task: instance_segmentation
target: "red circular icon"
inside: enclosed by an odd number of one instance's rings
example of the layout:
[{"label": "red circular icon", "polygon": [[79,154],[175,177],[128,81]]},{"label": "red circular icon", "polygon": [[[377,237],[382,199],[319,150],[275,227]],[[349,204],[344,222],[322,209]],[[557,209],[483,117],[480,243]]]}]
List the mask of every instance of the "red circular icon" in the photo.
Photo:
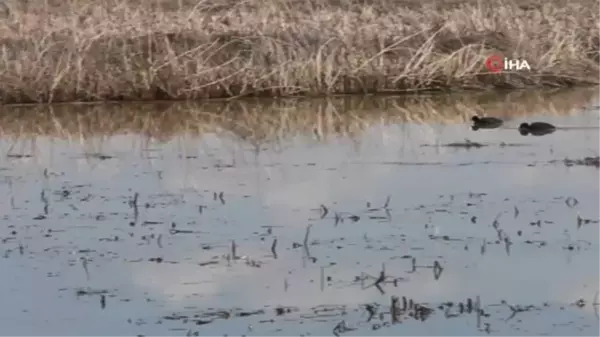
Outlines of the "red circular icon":
[{"label": "red circular icon", "polygon": [[492,55],[487,58],[485,62],[485,67],[491,72],[496,73],[502,71],[504,67],[503,60],[502,56],[496,55]]}]

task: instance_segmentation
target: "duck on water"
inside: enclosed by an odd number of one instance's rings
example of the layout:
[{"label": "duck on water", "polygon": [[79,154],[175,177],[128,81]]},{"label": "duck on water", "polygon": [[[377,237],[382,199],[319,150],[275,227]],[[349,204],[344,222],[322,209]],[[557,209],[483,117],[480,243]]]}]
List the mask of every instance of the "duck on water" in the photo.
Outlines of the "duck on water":
[{"label": "duck on water", "polygon": [[479,129],[494,129],[499,127],[503,124],[503,120],[493,117],[485,117],[473,116],[471,119],[473,123],[472,129],[473,131],[477,131]]},{"label": "duck on water", "polygon": [[536,136],[540,136],[552,133],[557,130],[554,125],[544,122],[534,122],[532,123],[522,123],[519,127],[519,131],[521,135],[526,136],[530,134]]}]

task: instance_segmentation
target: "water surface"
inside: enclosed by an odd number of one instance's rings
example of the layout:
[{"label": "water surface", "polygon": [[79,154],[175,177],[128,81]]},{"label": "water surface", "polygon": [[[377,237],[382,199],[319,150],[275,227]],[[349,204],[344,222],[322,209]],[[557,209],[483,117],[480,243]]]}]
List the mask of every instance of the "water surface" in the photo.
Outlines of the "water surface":
[{"label": "water surface", "polygon": [[[598,95],[580,91],[487,99],[479,97],[320,101],[276,103],[246,103],[194,105],[20,107],[6,110],[0,144],[1,241],[0,333],[15,335],[191,335],[333,335],[526,335],[597,335],[598,247],[599,172],[595,166],[566,165],[564,160],[598,156]],[[555,133],[541,137],[521,136],[515,128],[521,123],[540,120],[560,126]],[[483,111],[507,120],[502,129],[471,131],[468,118]],[[446,146],[467,141],[480,147]],[[383,269],[385,279],[373,287]],[[393,297],[398,297],[398,309],[392,309]]]}]

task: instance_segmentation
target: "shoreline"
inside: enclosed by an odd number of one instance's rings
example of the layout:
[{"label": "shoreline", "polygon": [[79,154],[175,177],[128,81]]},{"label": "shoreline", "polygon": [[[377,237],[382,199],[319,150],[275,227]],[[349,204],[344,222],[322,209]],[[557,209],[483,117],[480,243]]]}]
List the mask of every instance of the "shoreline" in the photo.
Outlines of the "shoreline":
[{"label": "shoreline", "polygon": [[247,103],[269,102],[306,101],[357,99],[382,99],[395,98],[406,99],[417,98],[415,99],[440,98],[446,96],[475,95],[473,96],[489,94],[505,95],[512,94],[527,94],[535,92],[545,94],[574,91],[579,90],[588,90],[595,87],[600,89],[600,84],[582,85],[570,87],[534,87],[530,88],[510,89],[474,90],[462,90],[442,91],[426,90],[409,93],[405,92],[393,93],[355,94],[341,94],[302,96],[253,96],[231,97],[200,99],[196,100],[182,99],[160,100],[156,99],[140,100],[108,100],[86,101],[67,101],[12,103],[0,104],[0,108],[14,109],[12,108],[50,106],[48,107],[71,106],[134,105],[157,104],[227,104],[236,102]]}]

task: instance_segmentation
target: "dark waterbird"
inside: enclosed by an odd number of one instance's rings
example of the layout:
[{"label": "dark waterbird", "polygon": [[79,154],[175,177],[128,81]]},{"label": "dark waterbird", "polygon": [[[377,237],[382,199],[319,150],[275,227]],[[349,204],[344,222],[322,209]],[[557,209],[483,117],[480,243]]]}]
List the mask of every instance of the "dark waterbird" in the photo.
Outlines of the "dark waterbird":
[{"label": "dark waterbird", "polygon": [[472,120],[473,124],[472,129],[473,131],[477,131],[479,129],[494,129],[499,127],[503,124],[503,120],[493,117],[485,117],[473,116],[471,120]]},{"label": "dark waterbird", "polygon": [[554,125],[544,122],[535,122],[530,124],[526,123],[522,123],[519,127],[519,131],[521,135],[526,136],[530,134],[537,136],[541,136],[546,135],[552,133],[557,130]]}]

